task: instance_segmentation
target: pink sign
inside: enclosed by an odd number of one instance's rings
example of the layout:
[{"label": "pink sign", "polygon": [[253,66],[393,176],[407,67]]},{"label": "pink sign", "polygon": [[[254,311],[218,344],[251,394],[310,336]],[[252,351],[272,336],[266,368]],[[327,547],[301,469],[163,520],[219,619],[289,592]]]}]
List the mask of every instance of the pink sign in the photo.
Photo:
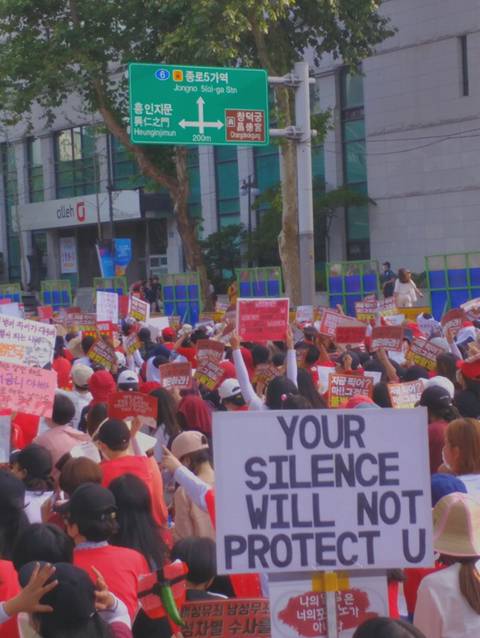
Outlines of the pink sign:
[{"label": "pink sign", "polygon": [[262,342],[271,341],[285,341],[289,317],[289,299],[282,299],[255,298],[253,299],[237,299],[237,326],[239,335],[242,341]]},{"label": "pink sign", "polygon": [[57,374],[53,371],[0,361],[0,404],[2,408],[43,417],[51,417],[54,398],[57,385]]}]

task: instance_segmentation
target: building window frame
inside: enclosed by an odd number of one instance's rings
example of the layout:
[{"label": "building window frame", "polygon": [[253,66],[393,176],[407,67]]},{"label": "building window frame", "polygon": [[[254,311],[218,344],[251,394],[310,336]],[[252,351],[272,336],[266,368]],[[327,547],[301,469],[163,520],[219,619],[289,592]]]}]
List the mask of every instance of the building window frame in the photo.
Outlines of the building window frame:
[{"label": "building window frame", "polygon": [[[94,127],[85,125],[59,130],[54,133],[54,153],[56,188],[56,198],[64,198],[91,194],[99,191],[100,181],[100,170],[96,145],[96,136]],[[89,141],[92,151],[89,150],[87,142],[89,136]],[[64,179],[70,175],[69,181]]]},{"label": "building window frame", "polygon": [[[220,230],[227,226],[241,223],[240,199],[240,183],[239,176],[237,146],[230,147],[224,146],[222,147],[214,147],[214,155],[216,195],[217,227]],[[221,173],[223,167],[227,167],[231,165],[234,175],[230,180],[223,180]],[[222,194],[222,183],[231,183],[236,189],[234,195],[228,194]]]},{"label": "building window frame", "polygon": [[[29,137],[26,141],[27,167],[28,191],[29,202],[32,203],[44,201],[44,181],[42,155],[41,142],[40,138],[33,137]],[[37,156],[37,151],[39,154],[39,159]]]}]

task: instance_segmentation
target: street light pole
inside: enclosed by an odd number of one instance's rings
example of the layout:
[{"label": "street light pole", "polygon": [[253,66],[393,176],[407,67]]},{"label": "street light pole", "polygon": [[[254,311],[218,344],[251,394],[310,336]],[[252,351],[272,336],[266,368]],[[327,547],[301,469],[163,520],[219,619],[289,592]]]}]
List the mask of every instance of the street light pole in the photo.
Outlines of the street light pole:
[{"label": "street light pole", "polygon": [[254,177],[252,175],[248,175],[247,179],[243,179],[241,186],[242,191],[247,195],[248,219],[248,267],[251,268],[253,264],[252,255],[252,189],[256,188]]}]

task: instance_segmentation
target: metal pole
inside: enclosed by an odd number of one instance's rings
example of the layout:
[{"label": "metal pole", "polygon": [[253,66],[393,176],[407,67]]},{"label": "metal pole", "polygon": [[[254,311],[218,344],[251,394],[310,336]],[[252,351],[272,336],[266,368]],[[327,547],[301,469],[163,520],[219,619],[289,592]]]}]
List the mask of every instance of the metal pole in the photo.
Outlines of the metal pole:
[{"label": "metal pole", "polygon": [[309,69],[308,62],[297,62],[294,67],[294,73],[301,81],[295,91],[295,113],[296,127],[302,131],[302,136],[297,145],[297,176],[298,198],[298,218],[300,265],[301,288],[300,293],[302,305],[313,305],[315,298],[315,268],[314,245],[313,200],[312,173],[311,142],[312,137],[310,116]]},{"label": "metal pole", "polygon": [[109,213],[110,231],[112,242],[112,248],[113,246],[113,241],[115,236],[114,225],[113,203],[112,192],[113,189],[111,184],[109,183],[107,187],[108,195],[109,209]]},{"label": "metal pole", "polygon": [[247,202],[248,208],[248,267],[251,268],[252,266],[252,219],[251,196],[251,191],[253,184],[252,177],[253,176],[249,175],[247,185],[247,194],[248,198]]}]

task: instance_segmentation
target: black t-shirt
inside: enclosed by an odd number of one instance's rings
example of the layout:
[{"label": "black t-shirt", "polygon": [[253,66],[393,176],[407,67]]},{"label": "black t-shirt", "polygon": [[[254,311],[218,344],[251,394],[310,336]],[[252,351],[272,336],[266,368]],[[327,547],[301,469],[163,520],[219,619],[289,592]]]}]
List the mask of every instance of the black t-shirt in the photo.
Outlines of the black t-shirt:
[{"label": "black t-shirt", "polygon": [[480,414],[480,399],[473,391],[466,389],[457,392],[455,396],[454,403],[463,418],[479,418]]},{"label": "black t-shirt", "polygon": [[[380,279],[383,286],[384,297],[389,297],[393,296],[394,290],[394,281],[396,277],[395,273],[391,270],[387,270],[381,275]],[[393,283],[385,283],[390,281],[393,280]]]}]

